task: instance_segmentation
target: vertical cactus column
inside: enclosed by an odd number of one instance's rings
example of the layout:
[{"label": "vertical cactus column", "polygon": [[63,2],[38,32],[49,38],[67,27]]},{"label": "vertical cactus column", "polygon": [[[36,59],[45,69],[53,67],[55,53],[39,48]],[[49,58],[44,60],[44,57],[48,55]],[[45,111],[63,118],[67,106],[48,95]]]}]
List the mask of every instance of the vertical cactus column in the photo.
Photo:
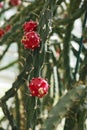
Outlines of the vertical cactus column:
[{"label": "vertical cactus column", "polygon": [[[4,129],[3,125],[7,120],[8,124],[6,127],[6,130],[49,130],[59,130],[59,125],[65,117],[62,127],[63,130],[85,130],[85,126],[87,111],[87,106],[86,102],[87,98],[87,45],[87,24],[86,26],[87,18],[87,0],[50,0],[31,0],[33,1],[25,0],[0,0],[0,72],[7,74],[6,70],[7,68],[8,72],[11,67],[13,71],[15,66],[19,73],[13,82],[10,89],[4,93],[4,94],[0,99],[0,107],[3,109],[0,109],[3,113],[3,117],[0,120],[0,129]],[[79,38],[77,35],[78,30],[75,29],[80,23],[76,24],[79,20],[81,25],[78,29],[81,29],[81,35]],[[6,14],[11,10],[15,13],[7,19]],[[9,107],[10,98],[13,98],[13,104]],[[7,55],[11,52],[12,58],[9,58]],[[12,53],[17,49],[16,54]],[[14,43],[18,47],[14,48]],[[13,60],[16,55],[17,59]],[[76,32],[73,33],[74,28]],[[76,66],[75,64],[74,60],[76,60]],[[5,60],[6,65],[3,64]],[[0,75],[0,82],[2,78]],[[77,73],[79,77],[77,79]],[[8,85],[6,83],[6,88]],[[7,60],[10,59],[10,61]]]},{"label": "vertical cactus column", "polygon": [[[43,11],[42,9],[41,16],[39,21],[38,30],[39,35],[40,33],[41,43],[39,48],[34,50],[32,53],[33,57],[32,56],[33,60],[33,68],[34,68],[30,76],[30,80],[33,77],[39,77],[43,76],[41,74],[41,72],[42,74],[41,69],[45,61],[45,56],[46,52],[45,47],[45,43],[49,35],[51,30],[50,29],[52,23],[51,19],[52,21],[52,17],[53,11],[51,9],[50,4],[51,4],[48,0],[47,2],[44,6]],[[39,106],[41,105],[37,103],[40,102],[37,100],[40,100],[34,97],[28,97],[26,108],[27,120],[27,126],[26,130],[31,129],[35,130],[35,126],[37,121],[38,115],[38,110],[37,106],[41,107]]]}]

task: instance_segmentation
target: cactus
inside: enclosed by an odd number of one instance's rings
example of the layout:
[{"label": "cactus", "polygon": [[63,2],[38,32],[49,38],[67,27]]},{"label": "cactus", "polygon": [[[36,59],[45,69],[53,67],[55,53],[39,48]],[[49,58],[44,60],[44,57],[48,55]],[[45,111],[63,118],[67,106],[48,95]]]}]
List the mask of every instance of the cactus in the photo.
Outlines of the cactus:
[{"label": "cactus", "polygon": [[[31,1],[27,0],[25,1],[21,0],[17,1],[11,0],[0,0],[0,4],[4,6],[0,6],[0,20],[4,24],[0,24],[0,28],[4,30],[4,34],[0,30],[0,46],[4,48],[0,54],[0,59],[1,63],[0,68],[0,72],[4,70],[12,68],[16,65],[17,70],[19,70],[19,73],[13,82],[10,89],[6,91],[2,97],[0,97],[0,107],[2,108],[3,116],[0,120],[0,129],[5,129],[3,125],[8,120],[8,125],[6,126],[6,130],[49,130],[47,129],[55,130],[59,130],[58,126],[64,118],[65,121],[62,127],[63,130],[85,130],[87,127],[86,121],[87,113],[87,102],[86,104],[87,96],[87,46],[86,48],[87,40],[87,0],[75,0],[71,1],[63,0],[33,0]],[[14,59],[5,65],[3,67],[3,62],[5,57],[9,51],[9,49],[12,49],[13,43],[17,46],[17,54],[18,56],[15,61]],[[34,21],[36,24],[36,28],[31,29],[26,31],[23,26],[25,22],[29,22],[29,21]],[[14,13],[14,9],[17,12],[7,19],[5,18],[6,14],[11,8]],[[77,34],[76,25],[78,18],[81,24],[79,27],[81,33],[79,38]],[[35,82],[32,82],[31,86],[33,86],[32,93],[31,92],[29,85],[33,78],[36,78]],[[9,103],[11,98],[13,98],[13,103],[9,109]],[[40,84],[34,83],[39,81],[39,79],[44,79],[44,82],[39,82]],[[45,79],[49,89],[45,90]],[[36,94],[33,94],[33,89],[35,90]],[[38,89],[37,93],[37,88],[34,89],[35,84]],[[76,33],[72,33],[76,29]],[[46,91],[46,95],[42,93]],[[34,42],[36,46],[33,47]],[[31,46],[27,45],[31,43]],[[73,62],[73,59],[77,61]],[[71,65],[72,61],[74,65]],[[66,90],[68,92],[65,94]],[[78,46],[78,49],[75,47]],[[30,22],[30,26],[32,27]]]},{"label": "cactus", "polygon": [[[87,92],[87,87],[83,86],[85,85],[81,85],[79,86],[75,88],[74,88],[67,93],[67,94],[63,96],[53,108],[50,112],[48,116],[48,118],[45,122],[43,126],[43,129],[41,130],[54,129],[58,126],[58,125],[62,119],[63,117],[68,116],[68,114],[72,109],[74,106],[74,105],[78,106],[79,104],[83,102]],[[77,108],[78,110],[78,107]]]}]

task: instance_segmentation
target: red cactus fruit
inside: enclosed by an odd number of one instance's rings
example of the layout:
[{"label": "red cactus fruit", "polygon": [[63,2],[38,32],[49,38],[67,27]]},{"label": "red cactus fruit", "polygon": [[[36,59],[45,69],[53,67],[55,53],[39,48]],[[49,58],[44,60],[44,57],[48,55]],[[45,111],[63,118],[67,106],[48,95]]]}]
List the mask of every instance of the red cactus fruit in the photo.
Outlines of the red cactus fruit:
[{"label": "red cactus fruit", "polygon": [[48,93],[49,85],[46,80],[40,77],[36,78],[34,78],[30,81],[29,88],[31,95],[34,96],[41,98],[43,97]]},{"label": "red cactus fruit", "polygon": [[33,32],[29,32],[25,34],[24,35],[22,39],[22,43],[23,43],[25,48],[30,49],[35,49],[39,47],[40,46],[40,42],[41,40],[39,34],[35,33],[37,32],[31,31]]},{"label": "red cactus fruit", "polygon": [[31,20],[29,22],[25,22],[23,26],[24,31],[25,33],[28,32],[32,31],[36,31],[37,27],[37,22],[35,22]]},{"label": "red cactus fruit", "polygon": [[10,6],[17,6],[21,4],[21,0],[10,0],[9,3]]},{"label": "red cactus fruit", "polygon": [[5,33],[5,32],[1,27],[0,30],[0,39]]}]

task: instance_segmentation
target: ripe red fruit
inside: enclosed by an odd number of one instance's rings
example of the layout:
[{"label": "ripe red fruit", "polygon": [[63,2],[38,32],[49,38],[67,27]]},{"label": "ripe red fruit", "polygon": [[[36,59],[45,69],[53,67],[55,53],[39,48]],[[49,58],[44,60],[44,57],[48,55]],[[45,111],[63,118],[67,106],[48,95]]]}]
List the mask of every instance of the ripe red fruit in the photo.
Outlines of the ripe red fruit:
[{"label": "ripe red fruit", "polygon": [[0,28],[0,39],[5,33],[5,31],[4,30]]},{"label": "ripe red fruit", "polygon": [[37,32],[31,31],[33,32],[29,32],[25,34],[24,35],[22,39],[22,43],[23,43],[25,48],[30,49],[35,49],[39,47],[40,46],[40,42],[41,40],[39,34],[35,33]]},{"label": "ripe red fruit", "polygon": [[5,32],[7,32],[11,30],[11,25],[7,25],[5,29]]},{"label": "ripe red fruit", "polygon": [[23,26],[23,28],[25,32],[36,31],[37,27],[37,22],[35,22],[31,20],[29,22],[25,22]]},{"label": "ripe red fruit", "polygon": [[2,2],[0,2],[0,8],[4,8],[2,7],[4,6]]},{"label": "ripe red fruit", "polygon": [[29,88],[30,92],[32,96],[36,96],[40,98],[44,97],[48,92],[49,86],[49,85],[46,80],[40,77],[36,78],[34,78],[30,81]]},{"label": "ripe red fruit", "polygon": [[20,5],[21,4],[21,0],[10,0],[9,3],[9,5],[14,6]]}]

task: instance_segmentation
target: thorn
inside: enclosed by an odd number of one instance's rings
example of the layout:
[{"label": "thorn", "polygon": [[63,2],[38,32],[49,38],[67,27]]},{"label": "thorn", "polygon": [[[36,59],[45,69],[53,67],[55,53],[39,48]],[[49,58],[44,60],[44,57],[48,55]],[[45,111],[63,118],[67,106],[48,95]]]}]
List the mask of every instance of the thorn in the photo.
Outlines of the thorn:
[{"label": "thorn", "polygon": [[39,105],[37,105],[34,107],[35,111],[38,107],[39,109]]},{"label": "thorn", "polygon": [[27,71],[26,74],[27,75],[30,73]]},{"label": "thorn", "polygon": [[19,57],[24,60],[25,62],[26,60],[26,58],[22,56]]},{"label": "thorn", "polygon": [[29,130],[32,130],[30,127]]},{"label": "thorn", "polygon": [[17,91],[17,88],[14,88],[14,91]]},{"label": "thorn", "polygon": [[24,78],[23,78],[22,79],[26,81],[28,80]]},{"label": "thorn", "polygon": [[22,66],[20,67],[24,67],[24,64],[23,63],[19,61],[19,64]]},{"label": "thorn", "polygon": [[29,93],[25,93],[25,95],[29,96]]}]

